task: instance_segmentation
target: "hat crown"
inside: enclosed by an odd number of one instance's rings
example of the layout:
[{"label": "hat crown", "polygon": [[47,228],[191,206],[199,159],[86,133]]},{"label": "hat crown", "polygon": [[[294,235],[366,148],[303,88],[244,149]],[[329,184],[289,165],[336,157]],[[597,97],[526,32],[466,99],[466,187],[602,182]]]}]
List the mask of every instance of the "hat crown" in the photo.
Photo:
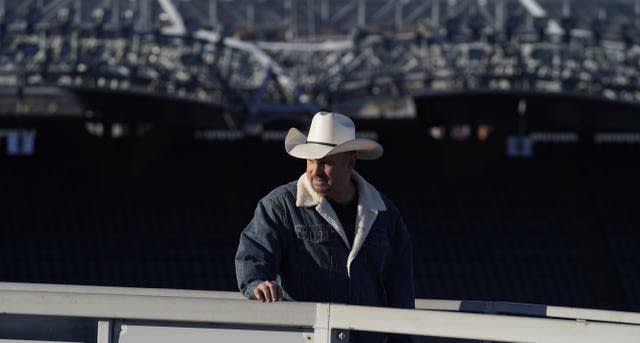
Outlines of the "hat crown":
[{"label": "hat crown", "polygon": [[296,128],[290,128],[285,139],[285,149],[289,155],[297,158],[306,159],[320,159],[334,154],[351,151],[355,151],[358,159],[370,160],[379,158],[383,152],[382,146],[378,143],[370,139],[362,138],[356,138],[354,122],[348,117],[342,114],[331,112],[319,112],[314,115],[309,129],[308,136],[306,136]]},{"label": "hat crown", "polygon": [[310,143],[312,142],[335,145],[338,145],[355,139],[355,126],[352,120],[348,117],[339,113],[329,112],[318,112],[313,118],[310,127],[309,133],[306,141]]}]

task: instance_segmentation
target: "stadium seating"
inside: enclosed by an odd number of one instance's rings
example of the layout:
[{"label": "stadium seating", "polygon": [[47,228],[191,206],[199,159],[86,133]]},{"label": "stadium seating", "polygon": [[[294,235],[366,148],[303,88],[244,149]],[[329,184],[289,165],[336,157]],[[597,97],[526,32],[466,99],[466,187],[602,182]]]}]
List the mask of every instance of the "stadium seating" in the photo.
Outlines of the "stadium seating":
[{"label": "stadium seating", "polygon": [[[250,139],[235,141],[197,141],[176,135],[164,153],[144,165],[132,164],[131,142],[106,143],[88,135],[38,142],[42,147],[35,156],[6,158],[0,171],[0,231],[4,235],[0,243],[0,281],[224,290],[236,290],[233,260],[239,234],[249,220],[257,200],[275,186],[296,178],[303,170],[304,164],[285,155],[281,142]],[[529,159],[500,158],[484,166],[475,159],[454,163],[442,151],[452,148],[425,140],[388,134],[380,137],[387,153],[380,161],[362,161],[359,170],[393,200],[403,214],[414,241],[417,297],[424,298],[518,302],[638,311],[640,305],[638,276],[639,272],[637,200],[638,186],[634,181],[640,166],[632,157],[638,150],[601,147],[592,155],[567,157],[561,147],[536,150],[540,153]],[[401,149],[405,139],[424,146],[425,158]],[[476,171],[472,173],[452,173],[450,165]],[[612,269],[600,276],[609,262]]]}]

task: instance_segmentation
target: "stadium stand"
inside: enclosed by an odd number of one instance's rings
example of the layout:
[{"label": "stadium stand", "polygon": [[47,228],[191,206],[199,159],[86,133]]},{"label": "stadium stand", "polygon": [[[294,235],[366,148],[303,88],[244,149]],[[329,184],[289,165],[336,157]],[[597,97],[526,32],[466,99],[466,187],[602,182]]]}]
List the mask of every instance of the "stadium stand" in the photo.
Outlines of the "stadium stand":
[{"label": "stadium stand", "polygon": [[[637,234],[633,229],[637,222],[636,181],[637,143],[536,143],[531,158],[511,158],[505,154],[505,137],[497,134],[482,142],[473,137],[468,141],[436,140],[427,135],[428,119],[437,124],[438,114],[432,111],[423,124],[408,120],[378,122],[363,120],[358,123],[365,132],[373,131],[386,149],[385,156],[379,161],[362,161],[360,170],[394,200],[403,213],[414,238],[417,296],[423,298],[503,301],[624,310],[637,310]],[[284,154],[281,140],[247,136],[212,136],[216,139],[194,139],[193,131],[186,128],[162,129],[160,138],[107,138],[91,135],[80,124],[59,123],[38,128],[37,146],[33,156],[4,156],[2,172],[2,261],[0,278],[5,281],[214,290],[236,290],[232,261],[239,234],[253,211],[254,202],[274,186],[295,179],[304,167]],[[143,161],[136,154],[150,149],[159,151]],[[430,101],[434,108],[446,108],[447,98]],[[501,113],[506,127],[512,119]],[[483,106],[490,106],[494,101],[487,97]]]}]

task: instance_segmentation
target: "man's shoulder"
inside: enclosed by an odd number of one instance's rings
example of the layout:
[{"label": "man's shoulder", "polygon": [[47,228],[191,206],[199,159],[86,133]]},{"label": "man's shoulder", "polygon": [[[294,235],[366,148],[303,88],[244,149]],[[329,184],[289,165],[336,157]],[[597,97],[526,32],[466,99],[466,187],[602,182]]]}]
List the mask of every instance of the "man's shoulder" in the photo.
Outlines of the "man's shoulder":
[{"label": "man's shoulder", "polygon": [[286,198],[291,199],[292,196],[294,200],[297,190],[297,181],[291,181],[291,182],[281,185],[275,188],[268,193],[262,200],[265,201],[273,201],[280,200]]},{"label": "man's shoulder", "polygon": [[386,211],[385,211],[388,215],[402,217],[401,211],[399,209],[393,201],[388,197],[381,192],[379,192],[380,196],[386,207]]}]

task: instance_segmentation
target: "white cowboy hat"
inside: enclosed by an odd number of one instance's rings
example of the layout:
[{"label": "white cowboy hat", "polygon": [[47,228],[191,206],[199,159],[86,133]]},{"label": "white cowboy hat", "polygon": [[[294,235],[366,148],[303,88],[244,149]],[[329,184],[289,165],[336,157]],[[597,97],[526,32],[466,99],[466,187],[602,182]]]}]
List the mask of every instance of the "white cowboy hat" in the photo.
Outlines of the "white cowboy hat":
[{"label": "white cowboy hat", "polygon": [[308,136],[306,136],[294,127],[290,129],[285,139],[285,148],[288,154],[294,157],[304,159],[321,159],[326,156],[349,151],[356,151],[357,158],[367,160],[371,160],[379,158],[383,153],[383,149],[380,144],[370,139],[360,138],[355,138],[355,126],[352,120],[348,116],[333,112],[319,112],[314,115],[311,123]]}]

